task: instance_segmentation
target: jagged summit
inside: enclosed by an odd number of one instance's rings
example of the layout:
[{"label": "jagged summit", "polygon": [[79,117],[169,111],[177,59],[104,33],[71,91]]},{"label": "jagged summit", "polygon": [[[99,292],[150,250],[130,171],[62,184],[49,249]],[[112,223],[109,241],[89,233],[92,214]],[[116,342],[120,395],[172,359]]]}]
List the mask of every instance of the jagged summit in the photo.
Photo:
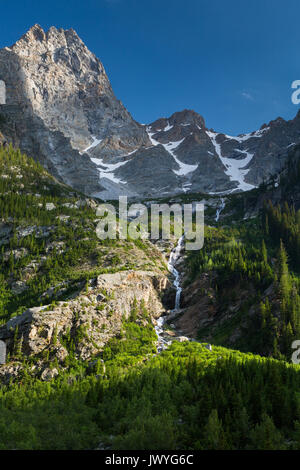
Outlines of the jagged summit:
[{"label": "jagged summit", "polygon": [[169,117],[161,118],[146,126],[136,122],[124,106],[115,96],[102,63],[86,46],[74,30],[52,27],[46,31],[36,23],[12,47],[0,50],[0,79],[6,83],[6,104],[0,109],[7,119],[4,134],[24,151],[38,159],[53,175],[73,187],[91,195],[107,199],[116,198],[121,194],[138,198],[171,195],[183,192],[195,192],[218,193],[249,190],[279,171],[285,163],[290,147],[300,142],[299,113],[295,119],[287,122],[280,118],[265,124],[257,131],[237,136],[231,136],[206,128],[204,117],[189,108],[174,113]]},{"label": "jagged summit", "polygon": [[133,151],[136,147],[149,144],[148,136],[144,128],[133,120],[131,116],[114,94],[102,63],[84,44],[73,29],[66,30],[51,27],[46,33],[40,25],[36,24],[11,47],[0,50],[0,79],[4,80],[7,86],[7,104],[3,110],[9,120],[15,123],[13,131],[8,129],[11,139],[27,153],[38,158],[43,165],[57,177],[76,188],[90,194],[101,191],[102,187],[99,180],[99,171],[94,163],[83,152],[92,145],[95,140],[105,142],[106,154],[112,157],[119,154]]},{"label": "jagged summit", "polygon": [[205,122],[203,117],[199,114],[193,110],[185,109],[178,112],[173,113],[169,118],[161,118],[152,123],[151,126],[152,129],[157,131],[168,126],[176,126],[181,125],[186,126],[191,125],[198,126],[205,129]]},{"label": "jagged summit", "polygon": [[71,35],[74,37],[78,38],[82,42],[77,33],[73,28],[66,29],[62,28],[58,28],[54,26],[51,26],[48,30],[44,30],[42,26],[36,23],[31,27],[29,29],[17,42],[25,38],[33,40],[37,40],[41,41],[50,39],[48,38],[54,33],[62,33],[66,35]]}]

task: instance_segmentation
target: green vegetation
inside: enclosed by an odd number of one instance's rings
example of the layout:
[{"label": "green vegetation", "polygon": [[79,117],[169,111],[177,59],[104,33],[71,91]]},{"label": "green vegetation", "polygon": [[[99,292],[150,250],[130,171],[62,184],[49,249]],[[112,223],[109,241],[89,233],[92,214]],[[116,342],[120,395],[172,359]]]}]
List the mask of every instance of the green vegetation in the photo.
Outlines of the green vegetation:
[{"label": "green vegetation", "polygon": [[[234,344],[238,349],[289,360],[292,352],[291,347],[292,342],[300,338],[300,282],[299,273],[300,241],[299,237],[300,219],[300,211],[296,212],[285,204],[283,209],[269,205],[265,207],[260,218],[244,221],[231,227],[217,228],[206,227],[205,246],[200,252],[190,254],[188,263],[191,282],[206,272],[210,278],[210,286],[215,294],[216,304],[216,318],[223,319],[216,324],[210,340],[217,344],[230,345],[229,339],[236,327],[241,328],[242,333]],[[199,330],[199,339],[205,338],[209,333],[206,327]],[[228,308],[237,305],[237,312],[228,318]]]},{"label": "green vegetation", "polygon": [[[100,274],[132,269],[151,267],[158,270],[165,270],[163,263],[153,253],[154,248],[148,241],[118,240],[98,240],[96,233],[97,218],[94,205],[82,195],[59,183],[43,169],[41,165],[10,146],[8,149],[0,148],[0,227],[0,324],[4,324],[9,318],[23,311],[28,307],[47,304],[53,300],[65,300],[73,293],[85,288],[87,280],[94,278]],[[19,281],[24,285],[23,289],[15,290],[15,286]],[[156,262],[151,261],[156,257]]]},{"label": "green vegetation", "polygon": [[265,204],[263,212],[263,227],[265,235],[273,245],[278,246],[282,240],[288,252],[291,266],[295,271],[300,272],[300,209],[296,212],[293,206],[291,207],[286,203],[284,204],[282,209],[280,206],[274,207],[270,201],[269,204]]},{"label": "green vegetation", "polygon": [[[0,395],[0,447],[4,449],[83,449],[94,448],[101,442],[103,447],[118,449],[300,449],[300,404],[299,399],[300,367],[273,360],[216,347],[210,352],[202,345],[195,343],[173,343],[171,347],[160,355],[142,363],[134,360],[139,355],[138,346],[145,341],[145,333],[134,325],[125,326],[126,335],[122,342],[122,354],[132,358],[132,367],[120,367],[120,347],[111,348],[111,357],[104,362],[107,370],[104,374],[102,363],[90,368],[83,364],[74,364],[71,372],[61,373],[59,377],[47,383],[32,380],[25,374],[20,384],[1,388]],[[137,341],[137,347],[133,351],[133,333]],[[153,342],[150,336],[149,345]]]},{"label": "green vegetation", "polygon": [[[208,337],[213,344],[212,352],[198,342],[173,343],[167,350],[158,355],[155,348],[156,334],[144,303],[135,301],[129,318],[123,322],[120,332],[106,342],[102,350],[88,361],[77,360],[74,347],[87,336],[86,327],[81,325],[60,337],[56,326],[51,341],[53,350],[59,341],[68,353],[61,365],[47,350],[38,357],[22,355],[22,342],[15,328],[13,348],[8,359],[11,367],[22,366],[16,379],[0,386],[0,449],[92,449],[97,447],[113,449],[187,450],[206,449],[300,449],[300,366],[289,364],[293,339],[300,339],[299,214],[286,204],[283,208],[266,205],[260,217],[225,227],[206,227],[205,247],[198,252],[191,252],[187,260],[189,283],[206,278],[202,296],[208,296],[215,311],[215,320],[210,327],[199,331],[199,341]],[[11,148],[0,150],[0,319],[2,324],[31,306],[48,305],[44,312],[50,311],[57,301],[88,290],[90,280],[102,273],[145,268],[164,270],[165,266],[148,241],[118,240],[99,241],[95,233],[96,221],[94,208],[84,197],[56,181],[37,163]],[[38,361],[60,372],[55,378],[45,381],[33,372],[39,365]],[[232,208],[236,203],[236,213],[244,214],[242,198],[231,196]],[[238,327],[241,331],[233,346],[244,352],[225,348]],[[100,317],[104,312],[104,305],[100,301],[96,309]],[[103,299],[109,300],[110,293],[103,291]]]}]

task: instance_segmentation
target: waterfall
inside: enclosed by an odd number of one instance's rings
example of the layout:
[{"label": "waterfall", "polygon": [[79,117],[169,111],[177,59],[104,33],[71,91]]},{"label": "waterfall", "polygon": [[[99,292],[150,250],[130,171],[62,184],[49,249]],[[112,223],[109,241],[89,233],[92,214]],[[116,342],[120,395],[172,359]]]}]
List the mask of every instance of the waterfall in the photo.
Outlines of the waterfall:
[{"label": "waterfall", "polygon": [[184,242],[184,234],[179,240],[177,245],[172,251],[169,258],[168,265],[168,269],[170,273],[174,275],[174,280],[173,284],[176,290],[176,294],[174,310],[178,310],[180,307],[180,301],[182,289],[180,285],[180,274],[175,267],[176,264],[181,254],[183,248]]},{"label": "waterfall", "polygon": [[221,204],[219,208],[218,208],[216,212],[216,216],[215,221],[218,222],[220,217],[221,212],[224,210],[225,206],[225,202],[223,198],[221,198]]},{"label": "waterfall", "polygon": [[[176,290],[175,304],[174,307],[173,312],[179,310],[180,306],[180,302],[182,290],[180,283],[180,274],[175,267],[176,264],[181,255],[183,249],[184,243],[184,234],[178,241],[177,245],[171,252],[168,263],[168,269],[170,273],[174,276],[173,284]],[[155,329],[158,339],[158,353],[165,349],[171,342],[164,339],[162,335],[163,331],[163,326],[165,321],[165,317],[160,317],[157,321],[157,326],[156,324]]]}]

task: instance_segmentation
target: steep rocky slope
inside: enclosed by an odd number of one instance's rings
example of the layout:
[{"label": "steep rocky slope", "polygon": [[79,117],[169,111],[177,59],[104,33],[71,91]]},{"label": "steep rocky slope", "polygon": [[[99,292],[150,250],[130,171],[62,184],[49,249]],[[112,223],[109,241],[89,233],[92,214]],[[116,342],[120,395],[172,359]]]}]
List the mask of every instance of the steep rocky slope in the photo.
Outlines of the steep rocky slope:
[{"label": "steep rocky slope", "polygon": [[[97,359],[110,339],[120,335],[124,323],[130,319],[135,305],[141,313],[147,312],[147,316],[136,318],[137,323],[146,326],[160,316],[165,310],[161,298],[169,283],[168,278],[162,274],[152,272],[136,271],[125,271],[112,274],[103,274],[90,281],[89,285],[70,300],[28,309],[24,313],[9,320],[0,330],[0,339],[6,343],[7,350],[13,358],[19,351],[24,357],[28,356],[35,364],[33,370],[37,376],[44,380],[49,379],[58,374],[59,368],[65,366],[65,361],[71,351],[78,360],[90,361],[93,357]],[[0,377],[5,384],[22,370],[22,366],[16,360],[0,367]],[[57,367],[54,371],[50,368],[54,361]]]},{"label": "steep rocky slope", "polygon": [[54,176],[86,194],[112,200],[122,194],[138,198],[193,192],[217,193],[250,190],[281,170],[285,163],[289,149],[300,141],[300,113],[294,119],[287,122],[279,118],[251,133],[234,137],[220,133],[206,127],[203,117],[191,110],[178,111],[168,118],[162,118],[149,125],[142,125],[136,122],[114,94],[102,64],[86,47],[73,29],[65,30],[52,27],[46,33],[39,25],[35,25],[14,45],[0,50],[0,79],[6,83],[6,104],[1,105],[1,114],[5,119],[4,134],[24,151],[38,159]]},{"label": "steep rocky slope", "polygon": [[54,362],[60,368],[71,353],[79,360],[88,360],[100,354],[110,339],[120,334],[124,324],[135,311],[135,321],[144,325],[151,325],[165,310],[169,304],[174,304],[174,293],[163,253],[151,242],[138,240],[98,240],[95,230],[100,219],[96,217],[97,205],[93,199],[89,199],[56,180],[32,159],[9,147],[0,149],[0,339],[5,341],[11,360],[0,368],[0,375],[5,383],[19,374],[23,366],[16,358],[20,356],[32,360],[34,374],[51,378],[51,373],[45,372]]},{"label": "steep rocky slope", "polygon": [[257,131],[247,134],[234,137],[207,129],[203,117],[193,111],[187,110],[173,114],[170,118],[159,119],[148,127],[148,132],[154,146],[160,145],[173,156],[177,164],[175,172],[180,178],[181,191],[202,191],[208,193],[242,191],[250,190],[279,172],[286,162],[289,151],[300,140],[300,113],[292,120],[287,122],[280,118],[263,126]]},{"label": "steep rocky slope", "polygon": [[6,105],[1,106],[1,111],[7,118],[7,132],[16,144],[29,154],[37,157],[45,168],[68,184],[90,194],[100,189],[98,172],[95,166],[84,152],[96,138],[105,141],[106,152],[112,155],[129,152],[138,145],[148,144],[148,137],[142,126],[135,122],[125,108],[115,97],[102,64],[87,48],[72,29],[66,31],[52,27],[46,34],[39,25],[34,25],[15,45],[0,50],[0,78],[5,81],[7,90]]},{"label": "steep rocky slope", "polygon": [[230,224],[233,220],[248,219],[257,216],[263,208],[265,204],[271,201],[274,206],[284,206],[286,202],[297,211],[300,209],[300,145],[293,145],[289,150],[281,171],[269,180],[263,183],[257,188],[251,191],[237,194],[227,195],[222,198],[224,202],[224,207],[221,213],[220,218],[223,224]]}]

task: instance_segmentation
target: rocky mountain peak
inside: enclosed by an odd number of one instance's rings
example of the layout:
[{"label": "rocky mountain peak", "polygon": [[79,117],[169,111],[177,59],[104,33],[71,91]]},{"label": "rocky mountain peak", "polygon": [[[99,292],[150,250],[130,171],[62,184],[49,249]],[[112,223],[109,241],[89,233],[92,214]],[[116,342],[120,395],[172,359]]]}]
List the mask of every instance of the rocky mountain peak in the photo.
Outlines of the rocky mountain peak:
[{"label": "rocky mountain peak", "polygon": [[44,30],[43,29],[39,24],[35,24],[24,34],[20,40],[25,40],[33,42],[34,41],[40,41],[40,42],[46,39],[46,35]]},{"label": "rocky mountain peak", "polygon": [[300,142],[299,115],[289,122],[279,118],[251,133],[232,136],[206,129],[204,118],[194,110],[184,109],[147,125],[137,123],[119,100],[115,96],[102,63],[86,46],[73,29],[64,30],[53,26],[46,32],[36,23],[24,36],[11,47],[0,50],[0,79],[6,83],[6,104],[0,107],[8,125],[0,130],[24,152],[35,157],[55,176],[69,185],[90,195],[112,200],[122,194],[139,198],[190,192],[216,193],[249,190],[280,171],[285,164],[290,147]]},{"label": "rocky mountain peak", "polygon": [[178,112],[176,112],[171,116],[169,120],[171,124],[176,125],[196,125],[202,128],[205,128],[205,121],[203,117],[199,114],[193,110],[185,109],[185,110]]},{"label": "rocky mountain peak", "polygon": [[66,30],[52,26],[46,33],[40,25],[36,24],[18,41],[11,48],[18,56],[27,57],[27,62],[31,62],[34,60],[39,63],[56,64],[64,65],[70,67],[72,72],[80,75],[88,71],[105,74],[103,66],[97,58],[87,48],[77,34],[73,29]]},{"label": "rocky mountain peak", "polygon": [[144,127],[134,121],[130,114],[115,96],[103,66],[99,59],[88,49],[73,29],[65,30],[51,27],[46,33],[40,25],[36,24],[10,48],[0,49],[0,79],[5,81],[7,88],[7,104],[2,110],[8,121],[15,122],[10,137],[13,142],[20,146],[22,150],[30,155],[35,155],[45,167],[57,177],[76,188],[90,194],[100,190],[99,173],[94,163],[83,153],[91,147],[98,157],[102,156],[101,151],[105,148],[105,155],[112,157],[129,153],[138,147],[149,145],[149,139]]},{"label": "rocky mountain peak", "polygon": [[173,113],[169,118],[161,118],[152,123],[150,126],[153,132],[156,131],[156,132],[163,131],[169,130],[170,127],[185,126],[194,126],[199,128],[205,129],[205,122],[203,117],[199,114],[193,110],[186,109],[181,111]]},{"label": "rocky mountain peak", "polygon": [[285,124],[285,120],[281,117],[280,116],[275,119],[271,121],[270,120],[269,126],[281,126],[284,122]]},{"label": "rocky mountain peak", "polygon": [[79,37],[75,30],[72,28],[65,30],[62,28],[56,28],[55,26],[51,26],[48,31],[44,30],[41,25],[35,24],[23,35],[17,43],[27,40],[29,42],[33,43],[37,41],[41,42],[50,40],[54,38],[61,42],[63,37],[73,38],[74,42],[80,42],[84,44]]}]

